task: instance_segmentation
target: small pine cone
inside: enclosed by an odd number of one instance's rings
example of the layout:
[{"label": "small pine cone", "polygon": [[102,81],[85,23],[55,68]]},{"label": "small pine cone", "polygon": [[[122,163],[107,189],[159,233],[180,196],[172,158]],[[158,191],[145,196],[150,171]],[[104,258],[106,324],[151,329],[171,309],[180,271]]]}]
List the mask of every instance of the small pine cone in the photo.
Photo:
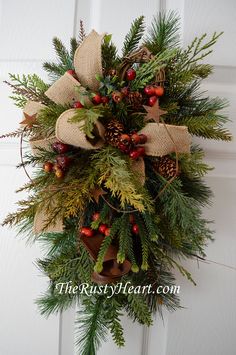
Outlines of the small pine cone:
[{"label": "small pine cone", "polygon": [[128,101],[133,107],[138,108],[142,105],[142,94],[137,91],[133,92],[130,92],[128,95]]},{"label": "small pine cone", "polygon": [[170,178],[175,176],[179,174],[179,171],[176,171],[176,163],[175,161],[171,159],[166,155],[167,156],[160,157],[157,161],[153,162],[154,171],[155,169],[159,174],[165,178]]},{"label": "small pine cone", "polygon": [[116,147],[118,145],[120,136],[124,131],[124,127],[122,123],[115,119],[113,119],[107,124],[105,134],[105,141],[109,144]]}]

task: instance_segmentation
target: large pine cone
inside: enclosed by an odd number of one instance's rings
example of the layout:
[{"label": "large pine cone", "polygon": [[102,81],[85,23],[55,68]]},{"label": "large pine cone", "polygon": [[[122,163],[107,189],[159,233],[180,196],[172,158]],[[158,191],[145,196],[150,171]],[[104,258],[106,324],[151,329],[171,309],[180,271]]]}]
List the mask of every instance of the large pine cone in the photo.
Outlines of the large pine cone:
[{"label": "large pine cone", "polygon": [[137,91],[133,92],[130,92],[128,96],[128,101],[131,106],[137,109],[138,107],[139,109],[142,105],[142,98],[143,100],[142,94]]},{"label": "large pine cone", "polygon": [[154,162],[153,163],[154,170],[156,170],[159,174],[165,178],[171,178],[175,176],[179,175],[180,171],[178,170],[177,172],[176,161],[171,159],[170,157],[166,155],[167,156],[160,157]]}]

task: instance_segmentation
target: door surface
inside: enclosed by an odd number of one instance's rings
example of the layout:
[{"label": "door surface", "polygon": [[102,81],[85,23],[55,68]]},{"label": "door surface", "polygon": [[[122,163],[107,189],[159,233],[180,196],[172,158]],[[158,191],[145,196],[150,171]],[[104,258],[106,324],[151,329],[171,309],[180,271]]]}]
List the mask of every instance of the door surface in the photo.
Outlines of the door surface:
[{"label": "door surface", "polygon": [[[132,20],[143,13],[146,17],[146,22],[150,23],[152,16],[160,9],[176,9],[181,17],[181,30],[183,45],[188,44],[194,37],[205,32],[224,31],[224,35],[215,47],[215,53],[207,59],[215,68],[214,75],[205,82],[203,88],[209,91],[209,95],[226,97],[231,104],[227,110],[232,121],[229,125],[231,132],[236,135],[235,115],[236,111],[236,0],[184,0],[47,0],[36,1],[22,0],[0,0],[0,77],[1,83],[0,108],[1,125],[0,134],[14,130],[21,118],[21,111],[14,108],[8,96],[10,92],[2,82],[7,78],[7,73],[36,73],[44,76],[41,69],[42,61],[54,58],[50,40],[56,35],[67,44],[72,34],[77,34],[80,19],[84,20],[87,33],[93,28],[100,32],[114,33],[113,40],[120,46]],[[148,330],[131,322],[124,317],[124,325],[127,342],[126,348],[119,350],[115,347],[110,339],[100,350],[99,355],[235,355],[236,339],[234,334],[236,330],[236,271],[223,265],[236,267],[236,210],[235,206],[236,194],[236,143],[198,141],[206,150],[206,160],[217,168],[208,175],[207,182],[212,188],[215,195],[212,207],[205,211],[206,217],[215,220],[215,242],[209,245],[206,253],[210,263],[185,262],[184,266],[190,271],[197,284],[196,288],[176,273],[176,284],[181,286],[181,303],[184,308],[172,314],[164,312],[164,320],[157,317],[153,327]],[[1,282],[0,301],[0,355],[74,355],[74,320],[75,310],[71,310],[58,317],[50,317],[48,321],[40,316],[33,300],[46,288],[46,280],[40,274],[33,262],[42,254],[38,245],[25,247],[25,241],[15,237],[14,231],[3,228],[0,232],[0,278]],[[19,161],[19,146],[16,140],[0,141],[1,196],[0,219],[16,208],[15,203],[20,197],[13,192],[26,181],[23,172],[14,168]]]}]

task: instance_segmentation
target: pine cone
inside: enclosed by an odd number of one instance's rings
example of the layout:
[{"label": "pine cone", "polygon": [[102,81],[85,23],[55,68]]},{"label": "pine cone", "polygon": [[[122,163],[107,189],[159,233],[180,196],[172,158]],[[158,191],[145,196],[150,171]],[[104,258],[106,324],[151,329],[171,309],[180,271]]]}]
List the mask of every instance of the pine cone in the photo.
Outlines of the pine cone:
[{"label": "pine cone", "polygon": [[106,142],[111,145],[116,147],[118,145],[120,136],[123,132],[124,131],[124,127],[122,123],[115,119],[113,119],[106,125],[105,138]]},{"label": "pine cone", "polygon": [[158,159],[158,160],[154,162],[153,163],[154,170],[156,170],[159,174],[165,178],[170,178],[175,176],[179,174],[179,171],[176,171],[176,162],[170,158],[167,155],[159,158]]},{"label": "pine cone", "polygon": [[142,94],[137,91],[133,92],[130,92],[128,95],[128,101],[130,105],[136,108],[140,108],[138,107],[142,106]]}]

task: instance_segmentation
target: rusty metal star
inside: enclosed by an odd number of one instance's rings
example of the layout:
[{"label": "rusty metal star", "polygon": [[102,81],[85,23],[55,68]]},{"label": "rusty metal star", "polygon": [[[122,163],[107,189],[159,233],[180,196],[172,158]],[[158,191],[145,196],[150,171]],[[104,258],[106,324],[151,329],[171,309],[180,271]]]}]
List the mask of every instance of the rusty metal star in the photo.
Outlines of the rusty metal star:
[{"label": "rusty metal star", "polygon": [[99,201],[100,196],[106,195],[108,193],[106,192],[101,188],[96,188],[92,190],[91,193],[91,194],[93,198],[96,202],[98,205]]},{"label": "rusty metal star", "polygon": [[26,114],[28,113],[23,112],[24,116],[25,117],[23,121],[20,122],[20,124],[24,124],[25,125],[29,128],[33,128],[32,127],[36,122],[36,118],[37,114],[31,115]]},{"label": "rusty metal star", "polygon": [[168,112],[166,111],[165,111],[160,108],[158,100],[157,100],[155,104],[152,107],[144,105],[143,106],[147,113],[144,120],[146,121],[144,122],[150,121],[148,120],[153,120],[158,123],[160,122],[160,117]]}]

